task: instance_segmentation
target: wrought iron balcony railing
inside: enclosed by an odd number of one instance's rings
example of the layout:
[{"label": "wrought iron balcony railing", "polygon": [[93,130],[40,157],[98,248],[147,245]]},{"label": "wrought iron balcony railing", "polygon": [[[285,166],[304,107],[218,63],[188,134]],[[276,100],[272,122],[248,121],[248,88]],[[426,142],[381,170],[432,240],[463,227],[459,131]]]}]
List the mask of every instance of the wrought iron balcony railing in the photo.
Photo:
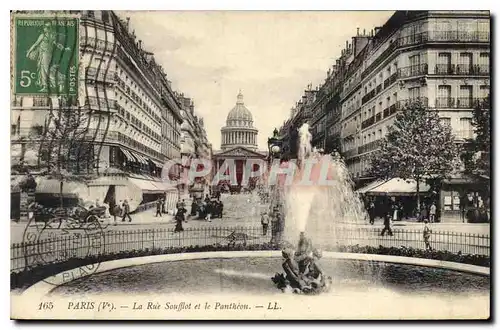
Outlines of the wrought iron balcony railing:
[{"label": "wrought iron balcony railing", "polygon": [[407,78],[417,76],[424,75],[428,74],[428,66],[427,62],[422,64],[409,66],[398,69],[398,71],[399,77],[403,78]]}]

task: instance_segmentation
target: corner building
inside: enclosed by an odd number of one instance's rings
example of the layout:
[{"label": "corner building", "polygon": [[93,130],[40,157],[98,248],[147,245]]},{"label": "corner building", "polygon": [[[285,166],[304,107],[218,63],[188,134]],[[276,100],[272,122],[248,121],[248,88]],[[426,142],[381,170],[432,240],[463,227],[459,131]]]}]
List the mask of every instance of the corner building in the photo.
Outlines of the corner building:
[{"label": "corner building", "polygon": [[[437,111],[444,125],[450,125],[459,145],[467,139],[473,137],[472,114],[475,105],[484,100],[490,92],[490,11],[396,11],[384,25],[366,33],[358,31],[351,43],[347,42],[339,57],[328,73],[324,83],[317,87],[313,105],[307,112],[311,114],[308,120],[311,125],[313,145],[323,147],[328,152],[339,147],[349,170],[358,187],[368,184],[375,179],[368,176],[371,154],[379,148],[379,143],[395,120],[396,113],[404,108],[406,104],[419,100],[431,111]],[[459,198],[474,188],[474,183],[457,172],[451,180],[445,180],[440,198],[440,207],[442,215],[459,213]],[[294,119],[305,115],[293,112],[291,117],[280,130],[290,144],[297,143],[290,138]]]},{"label": "corner building", "polygon": [[[66,183],[63,190],[66,205],[76,203],[75,197],[87,202],[98,200],[111,206],[127,198],[132,211],[150,207],[158,197],[166,197],[166,208],[173,208],[178,197],[176,183],[166,183],[162,178],[162,173],[174,181],[179,177],[179,166],[175,165],[165,174],[164,165],[169,160],[180,159],[181,101],[173,90],[165,72],[156,62],[152,53],[147,50],[132,30],[128,18],[121,18],[111,11],[82,11],[80,23],[80,80],[79,103],[51,96],[43,97],[13,97],[11,131],[12,156],[13,164],[21,164],[37,175],[38,185],[36,195],[45,197],[59,194],[59,183],[43,175],[48,164],[37,153],[44,138],[54,127],[49,114],[53,113],[52,108],[73,111],[82,110],[82,115],[78,123],[78,136],[84,136],[79,143],[89,145],[89,154],[68,165],[66,169],[74,175],[93,177],[84,183]],[[40,201],[51,204],[48,198]]]}]

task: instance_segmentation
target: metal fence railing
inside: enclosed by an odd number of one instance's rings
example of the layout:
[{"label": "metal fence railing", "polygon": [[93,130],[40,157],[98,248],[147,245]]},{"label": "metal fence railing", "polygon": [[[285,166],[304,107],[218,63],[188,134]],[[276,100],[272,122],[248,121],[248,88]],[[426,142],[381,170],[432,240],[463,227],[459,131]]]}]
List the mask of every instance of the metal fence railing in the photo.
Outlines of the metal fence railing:
[{"label": "metal fence railing", "polygon": [[[155,249],[176,248],[194,246],[206,247],[215,245],[248,244],[268,243],[271,239],[271,230],[264,235],[261,227],[204,227],[202,228],[189,228],[177,233],[173,229],[167,228],[128,230],[107,230],[93,237],[77,231],[70,233],[50,235],[45,239],[36,240],[32,242],[15,243],[11,245],[11,272],[20,272],[27,267],[65,261],[71,258],[80,258],[148,249]],[[314,237],[313,244],[327,250],[335,250],[335,247],[357,245],[364,246],[405,247],[421,249],[426,249],[422,230],[410,230],[394,228],[392,236],[381,236],[378,228],[340,226],[329,231],[323,236]],[[490,239],[488,235],[438,231],[431,233],[429,241],[432,249],[465,254],[471,254],[490,255]]]}]

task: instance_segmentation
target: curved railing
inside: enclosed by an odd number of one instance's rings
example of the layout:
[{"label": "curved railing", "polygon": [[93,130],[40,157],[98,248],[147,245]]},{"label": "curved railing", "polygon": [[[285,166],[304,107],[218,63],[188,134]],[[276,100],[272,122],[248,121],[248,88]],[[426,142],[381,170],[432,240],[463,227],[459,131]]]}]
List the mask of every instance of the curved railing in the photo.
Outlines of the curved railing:
[{"label": "curved railing", "polygon": [[[218,227],[188,228],[181,232],[175,232],[173,228],[140,229],[134,230],[106,230],[102,232],[99,240],[83,240],[81,233],[68,231],[59,233],[51,238],[29,242],[11,244],[11,272],[19,272],[47,264],[61,263],[71,259],[81,259],[112,254],[128,253],[132,251],[178,249],[185,247],[196,247],[201,250],[217,247],[229,246],[233,249],[244,249],[249,245],[269,244],[272,238],[271,229],[264,234],[262,227]],[[326,250],[337,251],[348,246],[364,246],[373,247],[398,248],[402,247],[425,250],[426,246],[422,230],[393,228],[393,236],[380,236],[381,228],[354,226],[340,226],[322,237],[315,237],[315,243]],[[442,231],[433,231],[429,240],[429,244],[434,251],[447,251],[454,253],[490,256],[490,239],[488,235]]]}]

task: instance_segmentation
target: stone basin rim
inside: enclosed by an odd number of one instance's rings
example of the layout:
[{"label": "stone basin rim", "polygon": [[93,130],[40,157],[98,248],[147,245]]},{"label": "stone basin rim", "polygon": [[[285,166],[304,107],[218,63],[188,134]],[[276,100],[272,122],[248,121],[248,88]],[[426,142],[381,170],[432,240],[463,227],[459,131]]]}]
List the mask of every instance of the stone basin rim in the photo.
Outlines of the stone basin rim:
[{"label": "stone basin rim", "polygon": [[[93,264],[94,267],[98,267],[97,271],[93,274],[100,273],[112,270],[148,264],[178,261],[213,259],[252,258],[262,258],[281,257],[281,251],[271,250],[261,250],[257,251],[226,251],[204,252],[195,252],[157,255],[129,258],[114,260]],[[444,269],[461,272],[484,276],[490,276],[490,268],[480,266],[440,260],[408,257],[388,255],[335,252],[330,252],[324,251],[322,259],[354,260],[363,261],[372,261],[399,264],[404,264],[418,266]],[[62,280],[63,274],[70,273],[80,268],[65,271],[50,277],[51,285],[44,280],[40,281],[27,288],[21,295],[33,297],[33,295],[44,296],[58,286],[68,283]],[[71,281],[73,281],[86,276],[80,276],[76,275]],[[57,280],[61,281],[57,284]]]}]

